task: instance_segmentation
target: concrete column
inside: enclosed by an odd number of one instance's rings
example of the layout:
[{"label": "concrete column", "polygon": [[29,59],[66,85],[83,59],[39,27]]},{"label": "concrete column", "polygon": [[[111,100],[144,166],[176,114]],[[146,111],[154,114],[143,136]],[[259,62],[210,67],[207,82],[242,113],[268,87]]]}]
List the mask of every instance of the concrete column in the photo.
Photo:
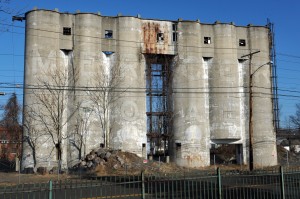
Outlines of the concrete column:
[{"label": "concrete column", "polygon": [[252,88],[252,111],[253,115],[252,119],[253,129],[253,162],[254,168],[277,165],[276,137],[273,124],[272,90],[271,89],[272,85],[271,78],[271,69],[269,64],[266,64],[270,61],[269,54],[269,44],[268,29],[260,27],[249,27],[249,33],[250,39],[249,44],[252,51],[260,50],[260,54],[253,55],[252,60],[251,66],[252,80],[253,85]]},{"label": "concrete column", "polygon": [[[100,15],[83,13],[79,13],[75,15],[74,30],[74,56],[73,60],[74,66],[75,80],[73,83],[75,87],[75,93],[73,93],[73,107],[69,107],[69,113],[74,115],[69,123],[70,133],[77,130],[73,128],[77,125],[88,125],[88,126],[84,131],[82,126],[80,130],[82,131],[84,145],[82,149],[82,156],[87,155],[83,152],[88,153],[93,149],[100,147],[100,143],[104,143],[103,137],[103,133],[101,128],[98,114],[94,108],[93,110],[93,104],[91,101],[91,96],[97,89],[97,79],[101,77],[97,74],[101,74],[105,67],[107,67],[103,60],[105,56],[102,51],[101,44],[103,38],[102,31],[102,18]],[[78,159],[78,150],[71,145],[70,148],[70,154],[72,154],[70,158],[70,165],[73,161]],[[94,91],[87,92],[81,89],[83,87],[94,88]],[[82,119],[82,124],[78,124],[78,120]],[[71,139],[78,139],[78,135],[77,137],[71,137]]]},{"label": "concrete column", "polygon": [[240,84],[239,77],[239,70],[236,49],[236,45],[235,26],[227,24],[214,24],[214,41],[215,53],[209,71],[210,103],[210,118],[211,138],[213,142],[225,144],[242,139],[241,131],[240,116],[241,112],[240,108],[239,89]]},{"label": "concrete column", "polygon": [[[131,17],[117,17],[117,30],[116,34],[117,46],[117,52],[119,55],[118,66],[120,70],[120,85],[118,85],[118,90],[121,91],[119,99],[116,103],[115,109],[112,115],[112,119],[114,123],[112,131],[111,146],[113,148],[131,152],[136,154],[141,157],[143,156],[143,144],[144,146],[144,153],[146,153],[147,140],[146,135],[146,112],[145,93],[143,88],[145,88],[145,61],[141,52],[140,44],[141,40],[141,22],[139,18]],[[126,92],[121,92],[126,90]]]},{"label": "concrete column", "polygon": [[189,167],[201,167],[210,165],[209,146],[209,123],[208,94],[207,82],[208,78],[207,73],[207,64],[205,64],[200,51],[201,41],[200,24],[197,22],[183,22],[178,23],[179,38],[178,39],[178,48],[179,60],[174,69],[173,79],[173,88],[174,92],[173,96],[174,104],[174,116],[173,127],[174,134],[172,146],[173,147],[172,158],[178,165]]},{"label": "concrete column", "polygon": [[[26,13],[26,32],[25,65],[25,78],[24,83],[26,87],[31,86],[35,86],[41,85],[38,79],[51,79],[45,75],[50,69],[54,71],[56,67],[60,67],[61,62],[59,48],[59,34],[61,31],[59,23],[59,13],[52,11],[39,10]],[[38,141],[39,145],[36,152],[37,160],[37,166],[51,167],[53,162],[56,162],[55,145],[48,139],[50,135],[35,135],[39,137]],[[41,107],[37,105],[37,100],[30,89],[24,89],[24,111],[32,110],[33,112],[38,113],[41,111]],[[30,167],[33,167],[32,150],[27,144],[24,144],[23,150],[22,169]],[[37,131],[43,131],[43,126],[37,123],[37,121],[32,121],[31,125],[35,127]],[[24,136],[28,135],[26,127],[24,130]],[[54,150],[54,153],[49,153]]]}]

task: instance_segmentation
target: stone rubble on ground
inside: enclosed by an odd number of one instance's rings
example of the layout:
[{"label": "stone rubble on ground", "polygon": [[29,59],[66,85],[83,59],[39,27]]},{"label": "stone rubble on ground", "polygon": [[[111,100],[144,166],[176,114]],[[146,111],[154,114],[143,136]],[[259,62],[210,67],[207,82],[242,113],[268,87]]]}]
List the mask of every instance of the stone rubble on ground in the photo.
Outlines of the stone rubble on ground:
[{"label": "stone rubble on ground", "polygon": [[72,169],[76,171],[77,170],[85,170],[97,175],[112,175],[135,174],[139,174],[142,170],[149,173],[166,172],[170,172],[179,171],[179,167],[172,164],[166,164],[162,162],[154,161],[145,161],[145,159],[136,155],[136,154],[119,150],[115,150],[102,148],[98,148],[100,149],[93,150],[82,159],[78,164],[74,165]]},{"label": "stone rubble on ground", "polygon": [[99,166],[109,167],[114,169],[125,168],[131,168],[133,163],[134,164],[140,165],[140,163],[143,159],[133,154],[126,152],[122,152],[119,150],[113,150],[101,148],[100,148],[96,150],[93,150],[82,159],[81,159],[79,163],[73,166],[73,169],[83,169],[92,170]]}]

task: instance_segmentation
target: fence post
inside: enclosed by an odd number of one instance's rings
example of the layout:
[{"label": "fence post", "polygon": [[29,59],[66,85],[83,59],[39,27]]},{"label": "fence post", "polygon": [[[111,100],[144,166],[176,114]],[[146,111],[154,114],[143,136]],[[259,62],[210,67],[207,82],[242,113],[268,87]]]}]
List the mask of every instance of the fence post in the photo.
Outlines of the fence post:
[{"label": "fence post", "polygon": [[281,195],[282,197],[280,198],[285,199],[285,189],[284,185],[285,187],[284,182],[283,168],[284,167],[280,166],[280,179],[281,191]]},{"label": "fence post", "polygon": [[221,174],[219,166],[217,169],[217,173],[218,185],[218,199],[222,199],[222,191],[221,178]]},{"label": "fence post", "polygon": [[49,199],[52,199],[52,193],[53,189],[52,184],[52,180],[50,180],[49,183]]},{"label": "fence post", "polygon": [[145,180],[144,173],[142,170],[141,175],[141,184],[142,182],[141,186],[142,184],[141,189],[141,199],[145,199]]}]

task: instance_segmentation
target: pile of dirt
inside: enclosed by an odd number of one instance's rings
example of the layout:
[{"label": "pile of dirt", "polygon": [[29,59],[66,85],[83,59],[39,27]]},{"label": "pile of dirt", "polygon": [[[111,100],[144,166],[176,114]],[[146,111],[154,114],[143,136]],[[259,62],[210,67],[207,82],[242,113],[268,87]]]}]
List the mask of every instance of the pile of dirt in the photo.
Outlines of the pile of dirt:
[{"label": "pile of dirt", "polygon": [[89,174],[93,174],[97,176],[112,175],[122,175],[126,174],[135,175],[140,174],[143,170],[146,174],[163,173],[168,173],[181,172],[185,169],[178,166],[173,163],[167,163],[160,161],[150,161],[138,156],[135,154],[118,150],[114,150],[108,149],[101,148],[92,151],[76,165],[73,168],[73,170],[77,170],[81,169],[86,170]]},{"label": "pile of dirt", "polygon": [[[248,170],[248,165],[226,164],[219,164],[201,168],[194,169],[177,166],[175,163],[166,163],[162,161],[146,160],[140,157],[135,154],[118,150],[105,149],[101,148],[96,150],[91,151],[80,163],[74,166],[74,169],[82,169],[87,170],[88,173],[96,176],[115,175],[138,175],[143,171],[147,174],[159,174],[184,173],[196,170],[206,170],[214,172],[216,169],[216,167],[220,167],[224,170]],[[281,146],[277,146],[278,154],[278,159],[279,165],[287,166],[287,164],[296,166],[299,165],[300,159],[300,154],[289,152]]]}]

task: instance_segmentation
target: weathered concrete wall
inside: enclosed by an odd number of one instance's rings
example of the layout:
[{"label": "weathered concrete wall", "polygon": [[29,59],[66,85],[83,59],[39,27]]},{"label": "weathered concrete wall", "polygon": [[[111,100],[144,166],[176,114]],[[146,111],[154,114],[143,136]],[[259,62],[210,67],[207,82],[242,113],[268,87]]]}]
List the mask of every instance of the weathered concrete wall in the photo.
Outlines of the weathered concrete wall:
[{"label": "weathered concrete wall", "polygon": [[272,166],[277,164],[276,137],[273,125],[272,102],[272,89],[271,91],[272,85],[271,78],[272,74],[270,64],[266,64],[269,62],[269,51],[268,44],[269,46],[268,29],[266,28],[255,27],[249,26],[249,44],[252,49],[259,49],[260,53],[253,56],[251,67],[252,81],[253,85],[252,87],[253,103],[252,107],[253,113],[252,122],[253,120],[253,161],[254,167]]},{"label": "weathered concrete wall", "polygon": [[143,156],[147,158],[143,152],[143,143],[145,146],[147,142],[146,133],[146,102],[145,93],[140,89],[145,87],[145,61],[140,51],[141,37],[141,20],[134,17],[118,17],[120,18],[115,18],[117,25],[118,42],[117,51],[120,57],[119,60],[120,70],[122,83],[119,90],[123,91],[120,99],[117,103],[115,113],[113,117],[115,122],[112,134],[111,141],[112,142],[111,147],[135,153],[141,157]]},{"label": "weathered concrete wall", "polygon": [[202,57],[201,52],[198,46],[201,46],[201,36],[200,24],[195,22],[178,22],[178,29],[179,33],[178,42],[178,63],[175,67],[173,84],[174,90],[174,126],[173,155],[172,159],[179,165],[189,167],[206,166],[210,164],[209,147],[210,147],[209,140],[210,133],[209,128],[208,83],[208,67]]},{"label": "weathered concrete wall", "polygon": [[209,70],[209,75],[210,79],[209,83],[210,91],[210,117],[211,139],[217,141],[227,140],[224,142],[230,142],[240,140],[242,136],[240,129],[240,108],[238,92],[239,84],[238,60],[236,50],[236,41],[235,26],[224,24],[215,24],[213,33],[214,43],[214,55],[211,66]]},{"label": "weathered concrete wall", "polygon": [[82,128],[83,147],[81,153],[83,157],[94,148],[99,147],[100,143],[103,143],[103,133],[101,130],[96,111],[92,111],[92,104],[90,98],[87,97],[88,91],[84,89],[79,89],[89,86],[95,86],[93,81],[96,77],[97,72],[103,68],[103,62],[101,48],[101,39],[102,34],[101,25],[102,21],[100,16],[94,14],[82,13],[77,13],[74,17],[73,25],[71,25],[74,36],[68,37],[73,39],[74,44],[73,45],[73,70],[76,76],[73,83],[75,90],[73,92],[74,100],[70,105],[72,107],[70,113],[73,117],[69,123],[69,129],[70,140],[69,138],[70,155],[68,161],[68,166],[72,166],[78,159],[79,150],[70,142],[80,139],[78,133],[77,129]]},{"label": "weathered concrete wall", "polygon": [[[54,75],[50,73],[57,69],[61,70],[62,75],[66,75],[68,66],[65,61],[65,54],[59,49],[60,27],[59,21],[60,19],[60,14],[56,12],[43,11],[31,12],[27,14],[26,21],[26,44],[25,53],[26,57],[25,62],[25,84],[27,88],[29,87],[34,88],[33,90],[27,89],[25,87],[24,106],[24,111],[27,112],[33,111],[37,116],[42,112],[41,106],[35,96],[41,94],[36,92],[38,88],[43,92],[45,96],[49,96],[49,100],[54,100],[50,93],[47,93],[46,88],[40,88],[39,81],[48,81],[49,85],[54,84]],[[36,154],[39,166],[48,166],[56,164],[56,153],[55,146],[48,134],[44,134],[45,130],[41,124],[36,121],[32,121],[31,127],[35,128],[37,132],[41,132],[41,135],[33,135],[38,138],[38,143],[36,149]],[[33,165],[32,154],[29,145],[25,142],[22,163],[23,168]],[[63,165],[66,165],[66,144],[62,147]],[[44,122],[51,122],[48,114]],[[66,120],[66,113],[63,114],[62,119]],[[63,128],[62,130],[64,135],[66,133],[67,129]],[[27,136],[26,128],[23,135]]]},{"label": "weathered concrete wall", "polygon": [[[198,21],[173,21],[151,20],[125,16],[109,17],[88,13],[69,14],[43,10],[36,10],[26,13],[25,85],[39,86],[39,78],[48,79],[44,72],[48,69],[63,69],[68,77],[68,88],[65,92],[67,110],[63,114],[62,120],[68,124],[62,127],[63,136],[62,151],[63,167],[72,166],[78,159],[80,153],[74,144],[77,135],[83,135],[85,144],[81,156],[104,143],[104,134],[99,118],[101,114],[92,104],[90,94],[97,91],[97,74],[111,76],[111,68],[116,69],[119,82],[114,91],[120,93],[106,114],[109,118],[110,132],[107,147],[133,152],[146,158],[147,135],[146,98],[146,80],[145,75],[147,55],[167,55],[173,57],[172,84],[173,89],[172,132],[170,148],[171,159],[179,165],[189,167],[202,167],[210,164],[210,144],[239,144],[242,149],[243,162],[248,163],[249,131],[249,77],[253,72],[253,101],[252,108],[254,163],[256,167],[277,165],[275,136],[272,119],[272,96],[271,87],[271,72],[268,66],[259,67],[269,62],[269,41],[267,28],[250,26],[244,27],[221,23],[203,24]],[[47,140],[47,136],[40,136],[38,151],[38,165],[51,167],[56,164],[55,146]],[[43,111],[37,104],[37,100],[30,89],[24,89],[24,109],[31,107],[36,111]],[[32,166],[32,152],[29,146],[24,143],[23,168]],[[251,65],[248,57],[240,58],[256,50],[262,51],[257,55],[253,55]],[[71,27],[71,35],[63,35],[63,27]],[[87,121],[78,133],[79,119]],[[240,39],[245,40],[245,46],[239,46]],[[96,88],[94,92],[85,88]],[[175,32],[178,39],[173,39]]]}]

